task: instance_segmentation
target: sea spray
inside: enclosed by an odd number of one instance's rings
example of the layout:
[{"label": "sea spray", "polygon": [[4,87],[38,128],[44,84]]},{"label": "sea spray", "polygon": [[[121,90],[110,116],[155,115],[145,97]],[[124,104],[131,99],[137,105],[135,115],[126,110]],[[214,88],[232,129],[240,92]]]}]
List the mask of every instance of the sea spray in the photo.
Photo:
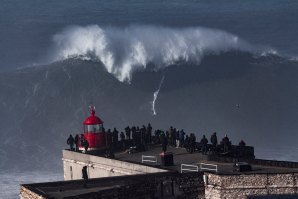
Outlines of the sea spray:
[{"label": "sea spray", "polygon": [[200,27],[182,28],[172,28],[156,26],[129,26],[124,28],[108,27],[99,27],[97,24],[84,27],[78,26],[68,27],[62,32],[55,35],[53,39],[55,44],[52,61],[64,60],[70,58],[90,59],[101,62],[109,73],[113,74],[119,81],[125,81],[130,82],[132,75],[135,71],[144,70],[149,63],[154,66],[153,70],[159,70],[181,61],[190,62],[199,64],[204,56],[210,54],[218,54],[230,51],[243,51],[258,54],[265,54],[275,52],[274,50],[266,47],[254,46],[232,34],[221,30]]},{"label": "sea spray", "polygon": [[153,97],[154,97],[152,103],[152,111],[153,115],[157,115],[157,113],[155,109],[155,103],[157,99],[158,95],[164,80],[165,76],[163,76],[159,84],[159,85],[158,89],[154,92]]}]

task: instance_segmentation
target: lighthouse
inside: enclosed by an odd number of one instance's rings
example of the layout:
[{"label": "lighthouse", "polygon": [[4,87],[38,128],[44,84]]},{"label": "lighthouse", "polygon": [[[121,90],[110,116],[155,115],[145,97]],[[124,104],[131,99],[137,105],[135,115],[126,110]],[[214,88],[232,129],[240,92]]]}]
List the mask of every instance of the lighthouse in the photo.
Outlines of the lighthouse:
[{"label": "lighthouse", "polygon": [[[105,134],[103,126],[103,122],[100,118],[95,115],[95,107],[92,105],[89,106],[90,115],[91,116],[87,117],[83,123],[84,129],[84,139],[88,140],[89,146],[88,150],[95,151],[93,150],[98,150],[102,149],[107,148],[108,144],[106,135]],[[79,149],[84,151],[84,147],[80,145]]]}]

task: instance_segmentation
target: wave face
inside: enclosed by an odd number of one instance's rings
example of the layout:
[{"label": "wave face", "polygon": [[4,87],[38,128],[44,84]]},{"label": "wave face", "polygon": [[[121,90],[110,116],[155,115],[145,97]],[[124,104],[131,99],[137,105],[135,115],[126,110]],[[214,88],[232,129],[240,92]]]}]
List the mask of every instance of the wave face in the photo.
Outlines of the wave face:
[{"label": "wave face", "polygon": [[154,70],[158,70],[181,61],[199,64],[204,56],[208,54],[217,54],[233,50],[249,52],[255,54],[277,53],[273,50],[265,47],[254,46],[234,35],[224,31],[200,27],[179,29],[153,26],[131,26],[124,28],[107,27],[103,28],[96,25],[83,27],[77,26],[67,28],[62,32],[54,36],[55,50],[53,60],[56,61],[76,57],[87,59],[97,60],[103,63],[107,71],[113,74],[118,80],[130,82],[134,71],[146,69],[148,64],[152,64]]}]

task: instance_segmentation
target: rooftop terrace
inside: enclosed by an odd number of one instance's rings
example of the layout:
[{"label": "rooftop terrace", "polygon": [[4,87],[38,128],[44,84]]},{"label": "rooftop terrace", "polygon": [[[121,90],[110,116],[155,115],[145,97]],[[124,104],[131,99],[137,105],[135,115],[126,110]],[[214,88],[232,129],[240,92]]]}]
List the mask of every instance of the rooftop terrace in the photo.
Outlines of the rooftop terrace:
[{"label": "rooftop terrace", "polygon": [[[22,195],[24,199],[34,199],[39,197],[39,199],[59,199],[112,198],[151,198],[152,194],[157,198],[173,198],[177,197],[188,198],[192,198],[199,195],[204,196],[205,190],[203,179],[204,171],[208,172],[204,174],[211,175],[222,176],[226,179],[229,176],[247,175],[249,178],[241,178],[244,182],[249,184],[247,189],[265,190],[267,194],[271,192],[267,190],[271,186],[275,187],[282,179],[291,178],[295,179],[298,178],[298,164],[293,162],[285,162],[265,160],[251,159],[252,171],[240,172],[233,171],[233,167],[234,163],[211,161],[209,159],[215,159],[225,161],[230,157],[219,157],[215,158],[211,155],[203,155],[197,151],[191,154],[187,152],[185,148],[177,148],[169,146],[167,151],[173,154],[174,162],[174,166],[162,166],[160,157],[161,149],[161,145],[149,145],[146,151],[138,152],[130,154],[125,151],[120,151],[115,153],[115,161],[119,163],[134,163],[125,165],[129,167],[133,165],[144,165],[160,169],[168,170],[168,172],[156,173],[145,169],[143,174],[134,174],[118,176],[89,179],[87,188],[83,188],[83,180],[75,180],[56,182],[21,185],[21,191]],[[77,179],[81,179],[81,173],[82,161],[90,167],[90,175],[93,165],[89,162],[98,158],[101,163],[109,165],[108,170],[117,169],[117,165],[111,160],[99,155],[94,155],[66,150],[63,151],[63,158],[74,158],[73,164],[81,164],[75,172],[79,173]],[[181,164],[193,165],[192,169],[198,166],[198,172],[186,172],[181,175]],[[275,179],[272,185],[262,184],[256,185],[258,182],[263,183],[267,183],[259,179],[261,175],[271,176],[270,179]],[[207,164],[216,165],[217,170],[201,170],[199,164]],[[142,163],[142,156],[147,156],[156,157],[157,162],[146,162]],[[139,170],[136,166],[130,170]],[[282,174],[287,177],[277,177]],[[208,165],[203,166],[208,169]],[[127,168],[122,167],[124,171]],[[283,187],[288,185],[279,185]],[[249,185],[250,181],[254,182]],[[24,197],[29,195],[31,197]],[[122,166],[121,164],[118,169]]]},{"label": "rooftop terrace", "polygon": [[[239,172],[233,171],[233,167],[234,163],[227,163],[214,161],[210,161],[210,159],[214,159],[208,155],[203,155],[202,153],[196,152],[192,153],[188,153],[185,148],[168,147],[167,152],[172,152],[174,159],[174,166],[161,166],[160,154],[162,150],[160,145],[153,145],[148,148],[147,151],[130,154],[126,152],[119,152],[115,154],[115,159],[123,161],[131,162],[139,164],[144,164],[169,170],[181,172],[181,164],[196,165],[200,165],[201,163],[208,164],[217,165],[217,174],[241,174]],[[246,174],[253,173],[285,173],[298,172],[298,167],[296,169],[295,166],[298,166],[298,164],[293,163],[288,167],[286,166],[291,162],[280,161],[266,160],[262,160],[256,159],[249,162],[252,166],[252,171],[242,172],[241,173],[248,173]],[[153,163],[147,162],[142,163],[142,156],[157,156],[157,164]],[[213,167],[203,166],[209,168],[215,168]],[[213,170],[208,172],[214,172]]]}]

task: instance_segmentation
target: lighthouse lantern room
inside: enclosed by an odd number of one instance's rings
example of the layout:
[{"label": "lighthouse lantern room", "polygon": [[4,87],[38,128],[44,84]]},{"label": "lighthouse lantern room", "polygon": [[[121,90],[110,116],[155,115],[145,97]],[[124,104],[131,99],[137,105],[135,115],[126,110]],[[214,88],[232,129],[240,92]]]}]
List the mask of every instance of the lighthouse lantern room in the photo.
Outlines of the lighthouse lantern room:
[{"label": "lighthouse lantern room", "polygon": [[[86,121],[83,122],[84,128],[84,139],[88,140],[89,146],[88,150],[97,150],[102,149],[107,147],[106,140],[106,138],[103,126],[103,122],[100,118],[95,115],[95,108],[93,105],[89,106],[90,116],[84,120]],[[84,150],[84,146],[80,146],[80,150]]]}]

